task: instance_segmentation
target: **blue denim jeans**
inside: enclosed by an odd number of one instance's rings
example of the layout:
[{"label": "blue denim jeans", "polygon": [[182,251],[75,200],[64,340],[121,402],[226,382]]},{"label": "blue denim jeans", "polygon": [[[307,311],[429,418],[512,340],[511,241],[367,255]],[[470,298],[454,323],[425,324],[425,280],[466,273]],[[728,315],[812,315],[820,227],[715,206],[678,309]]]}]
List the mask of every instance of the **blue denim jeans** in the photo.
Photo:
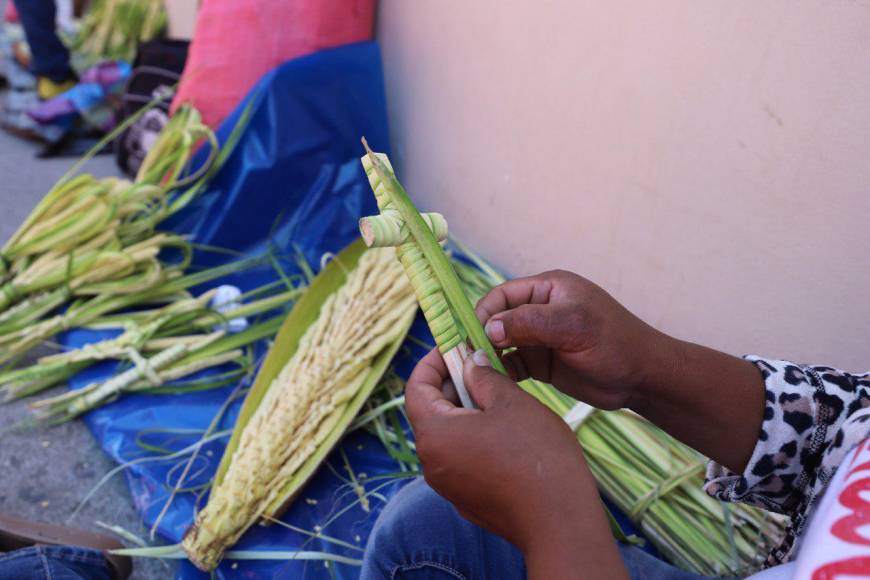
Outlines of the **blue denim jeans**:
[{"label": "blue denim jeans", "polygon": [[0,555],[0,580],[111,580],[112,572],[107,561],[99,551],[83,547],[69,546],[32,546]]},{"label": "blue denim jeans", "polygon": [[[442,498],[420,479],[409,484],[390,501],[376,523],[366,548],[361,580],[522,580],[527,576],[522,555],[518,549],[505,540],[463,519],[449,502]],[[635,580],[697,580],[705,577],[680,570],[635,547],[621,544],[617,546],[631,578]]]},{"label": "blue denim jeans", "polygon": [[56,82],[62,82],[69,79],[71,75],[69,51],[61,41],[56,30],[56,7],[55,0],[24,0],[15,3],[32,55],[31,70],[34,75],[47,77]]}]

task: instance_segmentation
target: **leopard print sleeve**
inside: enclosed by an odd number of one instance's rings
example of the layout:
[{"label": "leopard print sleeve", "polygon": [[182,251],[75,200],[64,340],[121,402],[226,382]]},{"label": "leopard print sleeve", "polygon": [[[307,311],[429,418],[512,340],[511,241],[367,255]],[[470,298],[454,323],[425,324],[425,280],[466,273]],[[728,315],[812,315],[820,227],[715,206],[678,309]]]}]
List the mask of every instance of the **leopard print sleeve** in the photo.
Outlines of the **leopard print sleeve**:
[{"label": "leopard print sleeve", "polygon": [[788,560],[796,549],[796,541],[839,464],[851,449],[870,434],[870,374],[851,374],[824,366],[809,366],[748,355],[747,359],[756,365],[764,379],[766,404],[758,442],[743,474],[736,474],[713,461],[708,464],[705,488],[707,493],[721,500],[743,502],[790,516],[792,524],[784,543],[771,557],[769,563],[773,564]]}]

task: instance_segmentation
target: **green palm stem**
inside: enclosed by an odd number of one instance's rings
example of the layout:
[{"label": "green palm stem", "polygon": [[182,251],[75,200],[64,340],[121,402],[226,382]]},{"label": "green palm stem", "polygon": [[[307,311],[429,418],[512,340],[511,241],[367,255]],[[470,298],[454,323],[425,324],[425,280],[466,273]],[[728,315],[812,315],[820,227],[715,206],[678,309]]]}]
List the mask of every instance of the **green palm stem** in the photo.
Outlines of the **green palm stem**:
[{"label": "green palm stem", "polygon": [[161,0],[95,0],[89,6],[72,46],[75,52],[84,56],[89,64],[108,59],[132,62],[140,43],[154,38],[164,30],[167,23],[167,16]]},{"label": "green palm stem", "polygon": [[177,344],[158,353],[152,357],[146,358],[137,355],[131,350],[134,366],[103,382],[92,385],[57,396],[35,402],[30,405],[38,421],[49,423],[58,423],[72,419],[116,397],[145,378],[154,388],[163,384],[160,371],[222,336],[222,331],[205,336],[195,345]]},{"label": "green palm stem", "polygon": [[183,292],[187,289],[252,267],[263,262],[266,258],[254,257],[235,261],[216,267],[182,276],[177,271],[169,272],[164,282],[135,294],[105,294],[71,304],[67,311],[31,325],[0,336],[0,365],[16,359],[62,331],[72,328],[85,326],[105,315],[140,305],[163,301],[171,301],[184,298]]},{"label": "green palm stem", "polygon": [[[131,254],[135,255],[150,238],[163,239],[154,231],[159,222],[180,209],[202,188],[204,178],[211,173],[221,153],[214,133],[201,122],[199,114],[186,106],[175,114],[150,152],[135,183],[115,178],[97,179],[91,176],[65,177],[45,196],[0,252],[0,313],[18,300],[26,300],[29,293],[49,288],[54,284],[69,283],[76,276],[89,271],[88,280],[94,283],[120,276],[117,271],[130,273],[132,264],[123,264]],[[209,142],[209,157],[197,172],[182,179],[181,175],[202,140]],[[190,184],[194,185],[170,204],[168,197],[173,190]],[[99,283],[90,293],[103,291],[104,285]],[[238,138],[235,130],[228,141]],[[156,269],[150,268],[151,275],[157,276]],[[51,275],[44,276],[46,268]]]},{"label": "green palm stem", "polygon": [[[63,287],[68,288],[70,296],[105,294],[129,294],[142,292],[165,281],[171,272],[183,269],[189,261],[191,254],[188,244],[180,237],[162,234],[121,251],[107,250],[86,252],[80,256],[74,256],[53,260],[35,262],[34,266],[0,288],[0,308],[7,308],[30,295]],[[166,267],[157,260],[157,255],[169,246],[182,249],[182,262]]]},{"label": "green palm stem", "polygon": [[367,154],[361,160],[375,195],[381,215],[362,219],[360,225],[363,238],[368,246],[397,246],[397,255],[410,281],[433,336],[449,370],[450,375],[463,406],[472,408],[474,404],[464,385],[462,366],[467,355],[466,340],[476,349],[485,349],[489,355],[494,367],[501,372],[505,370],[484,333],[439,242],[447,236],[447,223],[440,214],[419,214],[397,180],[386,156],[372,152],[363,139]]},{"label": "green palm stem", "polygon": [[470,302],[460,285],[459,281],[447,257],[426,222],[421,216],[399,181],[379,157],[371,150],[363,138],[363,144],[366,150],[367,158],[380,182],[375,196],[382,198],[384,206],[388,201],[398,214],[428,265],[443,293],[461,335],[469,341],[475,350],[483,350],[487,353],[493,368],[506,375],[506,370],[486,336]]},{"label": "green palm stem", "polygon": [[38,228],[38,224],[45,219],[54,219],[72,204],[79,200],[88,198],[87,193],[93,193],[101,190],[103,186],[92,175],[81,175],[65,182],[61,182],[54,186],[38,204],[12,236],[5,243],[0,253],[8,259],[10,255],[23,254],[26,247],[22,249],[22,244],[35,243],[34,237],[44,232],[44,228]]},{"label": "green palm stem", "polygon": [[174,388],[168,384],[201,371],[229,363],[242,361],[247,368],[251,364],[243,358],[243,348],[265,338],[273,337],[279,330],[284,320],[280,315],[249,327],[242,332],[227,335],[222,331],[198,336],[196,341],[184,341],[175,343],[146,359],[147,365],[134,366],[105,381],[36,402],[31,405],[39,421],[55,424],[65,422],[109,402],[126,393],[142,391],[159,392],[163,390],[174,392]]},{"label": "green palm stem", "polygon": [[[306,291],[303,285],[290,290],[248,302],[240,302],[228,312],[224,314],[211,309],[205,309],[200,312],[194,312],[191,318],[176,317],[165,326],[166,334],[175,334],[177,326],[183,331],[196,329],[201,330],[225,324],[227,319],[246,318],[259,315],[284,306],[298,299]],[[132,312],[106,317],[102,317],[93,323],[87,325],[88,328],[96,329],[105,328],[116,328],[130,322],[140,324],[148,320],[161,309],[153,310]],[[275,287],[269,283],[268,287]],[[256,290],[248,294],[255,294]]]},{"label": "green palm stem", "polygon": [[109,188],[106,184],[98,182],[80,192],[75,201],[58,213],[38,222],[13,246],[4,251],[4,259],[10,261],[22,256],[33,255],[69,246],[71,241],[86,240],[103,231],[106,226],[114,217],[115,209],[107,195]]},{"label": "green palm stem", "polygon": [[4,254],[17,244],[29,229],[38,221],[49,212],[52,207],[66,197],[80,188],[91,184],[96,180],[92,175],[80,175],[67,181],[62,181],[55,185],[40,201],[34,209],[16,231],[7,241],[3,246],[2,253]]},{"label": "green palm stem", "polygon": [[56,309],[67,301],[71,295],[70,289],[66,287],[62,287],[34,295],[10,308],[0,314],[0,336],[28,326],[41,319]]},{"label": "green palm stem", "polygon": [[[215,291],[209,291],[196,298],[186,298],[152,311],[117,317],[112,320],[112,328],[124,327],[125,331],[120,336],[95,343],[88,344],[78,349],[43,357],[30,367],[0,371],[0,392],[9,400],[32,395],[66,380],[70,375],[67,371],[68,365],[75,365],[78,371],[102,360],[126,358],[130,348],[143,352],[150,352],[166,349],[176,344],[186,344],[190,347],[203,338],[201,334],[181,334],[224,326],[227,316],[234,318],[245,318],[257,316],[283,307],[294,301],[304,292],[304,287],[291,290],[248,303],[241,304],[225,315],[206,307]],[[230,335],[218,342],[236,345],[266,337],[275,323],[264,325],[255,325],[256,331],[243,331],[240,343]]]}]

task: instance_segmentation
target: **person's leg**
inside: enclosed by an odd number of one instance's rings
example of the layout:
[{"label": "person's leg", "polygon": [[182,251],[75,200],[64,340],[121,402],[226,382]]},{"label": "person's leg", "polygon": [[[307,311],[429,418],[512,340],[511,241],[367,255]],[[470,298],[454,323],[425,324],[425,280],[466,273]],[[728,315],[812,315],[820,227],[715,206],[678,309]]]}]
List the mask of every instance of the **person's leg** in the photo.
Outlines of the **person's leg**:
[{"label": "person's leg", "polygon": [[[0,512],[0,580],[15,578],[41,578],[46,577],[58,579],[93,578],[105,578],[126,579],[133,569],[130,557],[113,555],[109,551],[125,547],[116,538],[86,530],[25,520]],[[23,575],[20,570],[31,571]],[[35,571],[42,571],[44,575],[39,575]]]},{"label": "person's leg", "polygon": [[481,579],[520,580],[525,579],[525,566],[520,551],[505,540],[463,519],[451,504],[435,493],[423,480],[419,479],[409,484],[390,501],[378,519],[368,541],[360,580],[460,580]]},{"label": "person's leg", "polygon": [[109,564],[101,552],[88,548],[73,546],[35,546],[17,550],[4,554],[0,554],[0,580],[42,579],[61,580],[111,580],[113,575]]},{"label": "person's leg", "polygon": [[56,30],[56,9],[55,0],[18,0],[16,4],[21,24],[24,30],[32,56],[31,69],[34,75],[47,78],[56,83],[62,83],[74,77],[70,65],[70,56],[68,50],[61,41]]},{"label": "person's leg", "polygon": [[[636,580],[715,580],[711,578],[679,569],[634,546],[623,544],[618,544],[620,555],[631,579]],[[717,580],[729,580],[724,577]]]},{"label": "person's leg", "polygon": [[[366,548],[361,576],[361,580],[489,580],[521,580],[527,576],[522,555],[516,547],[503,539],[467,521],[459,515],[451,504],[432,490],[421,478],[409,484],[390,501],[376,522]],[[619,544],[619,552],[632,580],[704,580],[702,576],[680,570],[633,546]]]}]

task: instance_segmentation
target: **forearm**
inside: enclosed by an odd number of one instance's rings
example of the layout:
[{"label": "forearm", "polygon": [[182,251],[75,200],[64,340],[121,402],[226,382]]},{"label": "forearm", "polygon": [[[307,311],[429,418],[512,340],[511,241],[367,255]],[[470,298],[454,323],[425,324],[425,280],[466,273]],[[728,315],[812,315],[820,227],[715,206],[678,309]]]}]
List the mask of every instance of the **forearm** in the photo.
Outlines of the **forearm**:
[{"label": "forearm", "polygon": [[559,478],[548,482],[548,497],[528,498],[519,500],[530,512],[522,519],[528,522],[518,542],[524,555],[529,578],[533,580],[557,578],[568,580],[580,580],[606,578],[616,580],[627,578],[627,573],[620,558],[595,480],[585,463],[585,458],[581,455],[572,457],[570,463],[577,466],[575,476]]},{"label": "forearm", "polygon": [[527,577],[531,580],[540,580],[556,578],[568,580],[589,580],[603,578],[618,580],[628,578],[603,510],[603,505],[598,498],[596,492],[595,503],[580,513],[571,513],[570,506],[560,513],[553,526],[543,526],[538,532],[538,541],[523,551],[527,569]]},{"label": "forearm", "polygon": [[573,546],[574,554],[562,552],[548,551],[526,557],[527,577],[531,580],[546,580],[556,578],[567,580],[596,580],[602,578],[617,580],[629,578],[611,538],[611,543],[615,556],[605,555],[590,549],[578,549],[579,543],[586,540],[581,540]]},{"label": "forearm", "polygon": [[661,340],[655,345],[649,372],[630,400],[631,408],[683,442],[737,473],[742,472],[756,445],[765,405],[764,400],[765,393],[763,380],[757,368],[748,361],[701,346],[661,335]]}]

